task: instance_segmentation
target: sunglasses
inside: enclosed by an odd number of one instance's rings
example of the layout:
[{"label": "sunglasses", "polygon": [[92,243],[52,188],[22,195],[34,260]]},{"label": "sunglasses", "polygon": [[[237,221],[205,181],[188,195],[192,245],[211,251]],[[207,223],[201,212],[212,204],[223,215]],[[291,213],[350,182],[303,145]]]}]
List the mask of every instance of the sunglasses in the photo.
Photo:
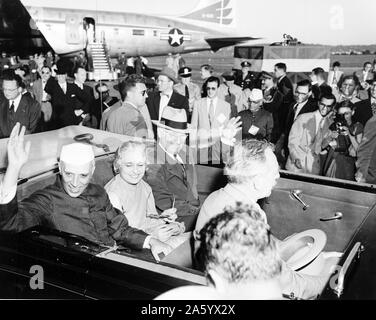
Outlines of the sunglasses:
[{"label": "sunglasses", "polygon": [[144,90],[140,92],[142,95],[143,96],[145,96],[147,92],[147,90]]}]

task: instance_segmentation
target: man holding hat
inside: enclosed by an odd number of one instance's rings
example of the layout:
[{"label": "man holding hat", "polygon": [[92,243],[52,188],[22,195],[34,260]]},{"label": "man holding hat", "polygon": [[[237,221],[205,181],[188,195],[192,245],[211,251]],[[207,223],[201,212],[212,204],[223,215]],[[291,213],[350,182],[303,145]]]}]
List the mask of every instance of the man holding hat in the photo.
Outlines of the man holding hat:
[{"label": "man holding hat", "polygon": [[250,139],[254,138],[260,140],[265,140],[270,141],[273,128],[273,118],[270,112],[263,109],[263,105],[264,99],[262,91],[259,89],[252,89],[252,91],[247,88],[244,92],[247,99],[248,109],[240,112],[239,115],[241,118],[242,124],[242,139]]},{"label": "man holding hat", "polygon": [[126,218],[121,212],[113,208],[106,192],[103,187],[90,183],[95,167],[94,153],[91,146],[80,143],[67,144],[63,146],[60,155],[59,168],[60,174],[57,178],[55,183],[41,190],[35,192],[29,197],[18,203],[16,194],[19,172],[28,159],[30,148],[30,142],[24,143],[25,126],[21,130],[18,122],[13,129],[7,146],[8,156],[8,166],[3,180],[0,184],[0,229],[18,232],[37,225],[45,225],[62,231],[81,236],[91,241],[103,245],[110,246],[121,244],[134,249],[150,248],[154,257],[158,260],[158,253],[168,254],[172,248],[140,230],[130,227]]},{"label": "man holding hat", "polygon": [[[177,209],[176,213],[178,217],[175,221],[184,222],[186,231],[192,231],[195,225],[200,206],[197,188],[197,175],[194,163],[197,163],[198,152],[207,152],[207,144],[202,146],[198,144],[199,149],[192,147],[187,147],[186,142],[187,136],[190,131],[187,125],[187,115],[185,109],[179,109],[168,106],[165,107],[160,121],[151,120],[158,128],[158,132],[157,145],[155,149],[154,158],[145,175],[145,181],[151,186],[155,200],[156,206],[159,213],[172,207]],[[222,130],[220,139],[223,143],[223,150],[229,147],[241,123],[238,122],[239,118],[233,118],[228,121],[224,129]]]},{"label": "man holding hat", "polygon": [[[84,119],[90,108],[90,100],[86,95],[79,87],[72,83],[67,83],[67,74],[70,69],[69,62],[61,58],[57,63],[56,80],[52,77],[48,80],[44,90],[51,96],[51,102],[53,110],[51,119],[54,123],[54,128],[50,129],[56,129],[67,126],[80,124]],[[80,104],[77,103],[77,98],[80,102]]]},{"label": "man holding hat", "polygon": [[235,80],[235,84],[241,87],[243,91],[244,90],[248,88],[252,90],[255,87],[256,83],[256,74],[250,71],[251,63],[247,61],[243,61],[241,64],[241,74],[238,75]]},{"label": "man holding hat", "polygon": [[193,70],[189,67],[183,67],[179,69],[178,73],[180,77],[181,81],[181,83],[175,85],[174,88],[178,93],[184,96],[188,99],[189,103],[189,112],[192,113],[193,107],[194,102],[199,99],[201,98],[201,94],[200,87],[196,84],[191,81],[192,71]]},{"label": "man holding hat", "polygon": [[[146,102],[149,112],[151,120],[160,120],[163,112],[164,108],[168,105],[174,108],[185,109],[187,113],[189,110],[189,103],[187,97],[183,96],[172,89],[174,85],[178,83],[174,72],[171,68],[165,67],[162,71],[156,74],[158,76],[157,81],[158,91],[154,92],[151,92],[146,100]],[[157,132],[156,127],[154,131],[154,136],[157,136]]]}]

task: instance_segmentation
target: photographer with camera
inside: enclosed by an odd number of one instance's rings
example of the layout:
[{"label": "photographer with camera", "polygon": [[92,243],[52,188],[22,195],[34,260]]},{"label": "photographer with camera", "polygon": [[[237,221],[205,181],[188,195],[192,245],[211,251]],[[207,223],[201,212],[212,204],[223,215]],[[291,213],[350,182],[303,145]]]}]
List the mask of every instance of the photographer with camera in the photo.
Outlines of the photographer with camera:
[{"label": "photographer with camera", "polygon": [[323,148],[326,152],[326,158],[322,168],[323,172],[321,173],[325,176],[355,181],[355,164],[359,145],[363,135],[363,125],[359,122],[353,122],[352,117],[355,111],[353,102],[346,100],[337,105],[334,121],[329,128],[328,134],[324,137],[323,144]]}]

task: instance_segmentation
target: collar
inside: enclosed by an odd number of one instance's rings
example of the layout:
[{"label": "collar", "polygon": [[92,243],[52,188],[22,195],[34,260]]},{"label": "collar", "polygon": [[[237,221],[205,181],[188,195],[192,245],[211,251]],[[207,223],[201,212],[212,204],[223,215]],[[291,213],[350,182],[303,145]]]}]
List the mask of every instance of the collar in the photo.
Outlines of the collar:
[{"label": "collar", "polygon": [[13,100],[9,100],[9,109],[12,103],[12,101],[14,102],[14,106],[15,110],[16,111],[22,98],[22,94],[19,94],[17,98]]},{"label": "collar", "polygon": [[208,97],[207,98],[207,105],[210,106],[210,101],[212,100],[214,105],[216,105],[218,100],[218,96],[217,96],[212,99]]},{"label": "collar", "polygon": [[176,157],[167,151],[160,143],[160,142],[158,143],[160,148],[171,158],[175,160],[181,164],[184,164],[183,161],[179,155],[180,154],[176,154]]},{"label": "collar", "polygon": [[161,97],[165,95],[166,96],[170,98],[171,98],[173,91],[172,89],[171,91],[170,91],[166,93],[164,93],[160,92],[160,95]]},{"label": "collar", "polygon": [[278,80],[278,84],[279,83],[286,75],[282,75]]},{"label": "collar", "polygon": [[234,184],[232,183],[228,183],[223,189],[225,192],[231,195],[236,195],[237,200],[247,202],[245,203],[252,204],[257,204],[257,199],[252,199],[249,194],[248,194],[244,192]]},{"label": "collar", "polygon": [[83,89],[83,84],[78,82],[75,80],[74,82],[82,91]]},{"label": "collar", "polygon": [[123,106],[125,104],[129,104],[130,105],[136,109],[139,110],[139,109],[136,105],[129,101],[125,100],[123,103]]}]

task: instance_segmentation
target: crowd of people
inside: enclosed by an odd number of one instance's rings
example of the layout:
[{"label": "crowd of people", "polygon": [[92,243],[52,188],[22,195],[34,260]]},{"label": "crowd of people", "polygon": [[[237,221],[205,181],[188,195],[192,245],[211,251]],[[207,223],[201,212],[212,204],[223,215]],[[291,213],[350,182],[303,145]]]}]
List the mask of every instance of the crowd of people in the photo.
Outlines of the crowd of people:
[{"label": "crowd of people", "polygon": [[[292,270],[278,255],[278,239],[271,235],[265,213],[257,202],[269,196],[279,177],[280,169],[372,183],[376,176],[376,138],[373,124],[376,120],[376,75],[374,65],[365,62],[363,70],[350,75],[342,74],[339,63],[334,63],[327,80],[323,68],[313,68],[309,79],[304,79],[293,85],[287,74],[287,65],[277,62],[273,72],[252,73],[249,61],[242,61],[240,72],[227,71],[217,78],[211,65],[201,65],[202,85],[192,82],[192,69],[184,63],[177,71],[167,66],[155,75],[156,88],[152,89],[143,75],[133,71],[116,85],[122,100],[110,96],[108,85],[101,82],[93,88],[85,84],[87,72],[84,64],[76,63],[72,71],[74,79],[69,79],[70,65],[60,58],[54,69],[45,63],[38,69],[36,78],[28,88],[16,68],[2,68],[2,91],[0,95],[0,138],[8,138],[8,167],[0,185],[0,229],[18,231],[40,224],[46,224],[108,246],[117,244],[139,249],[148,248],[157,261],[160,253],[167,254],[193,235],[197,252],[197,268],[205,271],[214,289],[204,293],[211,297],[280,298],[284,295],[307,299],[317,297],[328,278],[300,274]],[[18,203],[16,194],[17,178],[30,153],[30,143],[24,143],[24,135],[58,129],[71,125],[80,125],[143,139],[124,143],[117,151],[113,165],[115,175],[104,187],[91,183],[95,168],[94,154],[91,146],[75,143],[63,146],[59,160],[59,176],[54,184],[36,192]],[[229,182],[226,186],[214,192],[202,203],[198,194],[196,164],[222,165]],[[197,292],[196,288],[185,288]]]}]

